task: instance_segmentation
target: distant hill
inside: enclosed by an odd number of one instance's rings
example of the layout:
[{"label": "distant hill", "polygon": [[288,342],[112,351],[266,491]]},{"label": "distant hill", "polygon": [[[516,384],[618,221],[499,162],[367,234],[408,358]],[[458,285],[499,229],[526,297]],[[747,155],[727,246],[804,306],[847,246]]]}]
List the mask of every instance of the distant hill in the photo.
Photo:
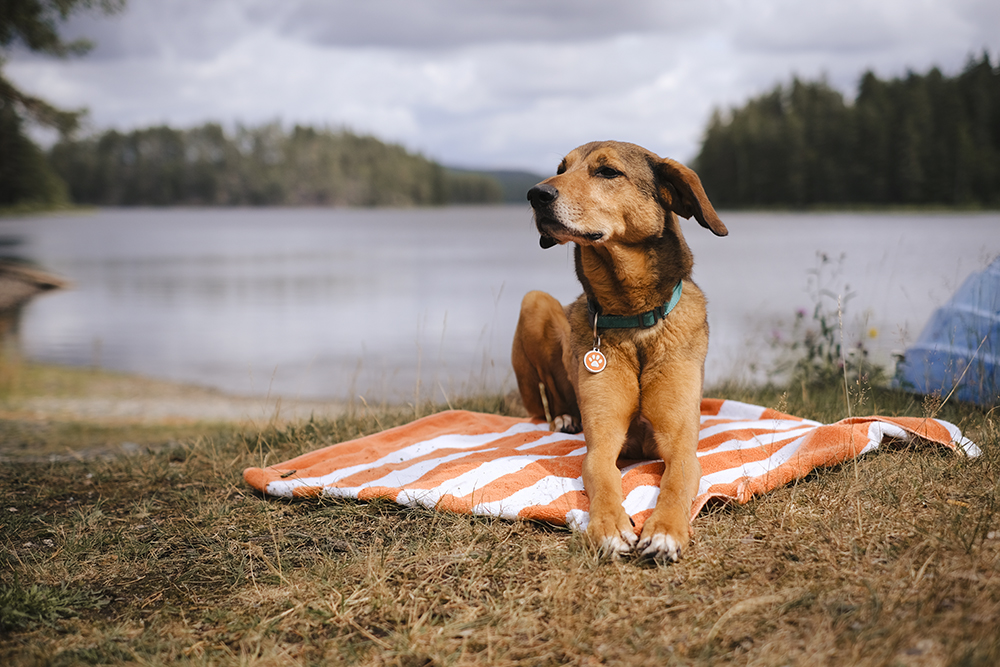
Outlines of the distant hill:
[{"label": "distant hill", "polygon": [[499,183],[502,193],[502,203],[515,204],[526,203],[526,194],[529,189],[547,177],[529,172],[516,170],[477,170],[450,168],[449,171],[455,174],[464,174],[490,178]]},{"label": "distant hill", "polygon": [[500,203],[505,195],[499,179],[478,172],[451,170],[423,156],[407,151],[404,147],[350,132],[296,126],[289,131],[275,123],[254,127],[238,127],[231,133],[214,123],[183,130],[164,126],[145,128],[123,133],[111,130],[75,141],[62,140],[49,151],[48,161],[67,186],[73,202],[106,206],[171,206],[175,205],[230,206],[433,206],[449,204]]}]

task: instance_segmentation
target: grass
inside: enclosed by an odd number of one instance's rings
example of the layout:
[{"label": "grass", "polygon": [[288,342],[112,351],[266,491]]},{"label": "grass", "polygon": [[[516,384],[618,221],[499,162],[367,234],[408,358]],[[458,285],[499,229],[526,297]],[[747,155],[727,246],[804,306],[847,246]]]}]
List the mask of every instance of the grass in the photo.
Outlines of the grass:
[{"label": "grass", "polygon": [[[886,390],[854,387],[850,397],[852,414],[924,415],[931,411],[959,425],[985,452],[975,461],[920,445],[891,446],[851,464],[823,471],[743,506],[715,506],[697,517],[695,541],[680,563],[661,567],[637,560],[601,561],[579,536],[559,527],[404,508],[389,503],[323,499],[288,501],[261,497],[242,483],[241,470],[410,421],[415,409],[361,409],[336,419],[182,435],[144,454],[50,462],[13,462],[0,468],[0,663],[14,665],[132,664],[359,665],[573,664],[780,665],[992,665],[1000,662],[1000,427],[995,414],[953,403],[945,405]],[[745,400],[822,421],[834,421],[847,415],[843,383],[804,390],[720,388],[709,395]],[[517,411],[499,396],[454,405],[482,411]],[[57,429],[44,436],[48,447],[72,446]]]}]

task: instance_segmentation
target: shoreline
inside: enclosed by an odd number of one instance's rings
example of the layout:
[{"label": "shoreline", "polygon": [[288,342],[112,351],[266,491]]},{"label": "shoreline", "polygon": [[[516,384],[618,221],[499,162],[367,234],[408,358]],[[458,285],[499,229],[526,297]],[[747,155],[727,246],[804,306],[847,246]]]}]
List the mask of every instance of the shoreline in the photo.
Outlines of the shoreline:
[{"label": "shoreline", "polygon": [[229,395],[215,389],[97,369],[70,367],[0,359],[0,464],[47,464],[66,461],[104,459],[181,447],[186,442],[210,441],[240,430],[260,431],[314,418],[333,419],[349,413],[350,406],[344,402],[288,399],[280,397],[246,397]]},{"label": "shoreline", "polygon": [[20,362],[0,366],[0,419],[48,420],[94,422],[128,425],[221,423],[234,424],[282,423],[317,417],[330,418],[344,414],[349,407],[345,401],[289,398],[280,396],[252,397],[231,395],[212,388],[99,369],[63,366],[32,362]]}]

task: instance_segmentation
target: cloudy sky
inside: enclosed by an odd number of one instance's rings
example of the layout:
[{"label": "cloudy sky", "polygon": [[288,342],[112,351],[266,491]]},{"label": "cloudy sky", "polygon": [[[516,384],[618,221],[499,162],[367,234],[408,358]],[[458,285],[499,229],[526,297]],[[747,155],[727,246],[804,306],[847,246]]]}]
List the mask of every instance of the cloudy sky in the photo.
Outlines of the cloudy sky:
[{"label": "cloudy sky", "polygon": [[162,123],[185,127],[207,122],[257,124],[273,120],[355,130],[400,143],[451,166],[521,168],[547,174],[574,145],[600,138],[637,142],[662,155],[688,161],[695,155],[711,109],[736,105],[795,76],[822,77],[849,95],[866,68],[886,78],[938,66],[950,75],[959,72],[970,54],[988,50],[995,64],[1000,53],[1000,3],[995,0],[579,0],[130,0],[120,16],[79,15],[65,25],[64,35],[89,37],[99,44],[87,57],[63,61],[15,50],[6,66],[7,74],[25,90],[65,107],[89,107],[91,129],[127,129]]}]

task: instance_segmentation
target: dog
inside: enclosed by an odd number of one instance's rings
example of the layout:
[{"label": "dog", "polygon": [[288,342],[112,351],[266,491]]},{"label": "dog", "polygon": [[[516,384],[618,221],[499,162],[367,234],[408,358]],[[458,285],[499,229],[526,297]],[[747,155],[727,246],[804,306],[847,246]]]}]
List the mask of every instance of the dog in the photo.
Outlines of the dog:
[{"label": "dog", "polygon": [[[691,538],[690,509],[702,475],[696,454],[708,332],[705,296],[691,280],[693,258],[676,217],[693,218],[719,237],[729,234],[705,193],[698,176],[688,167],[630,143],[592,142],[572,150],[560,163],[556,175],[531,188],[528,193],[542,249],[573,242],[576,273],[585,293],[565,308],[549,294],[535,290],[524,296],[512,346],[512,363],[523,403],[530,416],[548,421],[555,431],[584,433],[586,446],[582,477],[590,505],[587,535],[603,555],[617,557],[636,549],[643,557],[676,562]],[[638,537],[624,508],[621,476],[615,462],[619,459],[662,459],[665,464],[658,500]]]}]

